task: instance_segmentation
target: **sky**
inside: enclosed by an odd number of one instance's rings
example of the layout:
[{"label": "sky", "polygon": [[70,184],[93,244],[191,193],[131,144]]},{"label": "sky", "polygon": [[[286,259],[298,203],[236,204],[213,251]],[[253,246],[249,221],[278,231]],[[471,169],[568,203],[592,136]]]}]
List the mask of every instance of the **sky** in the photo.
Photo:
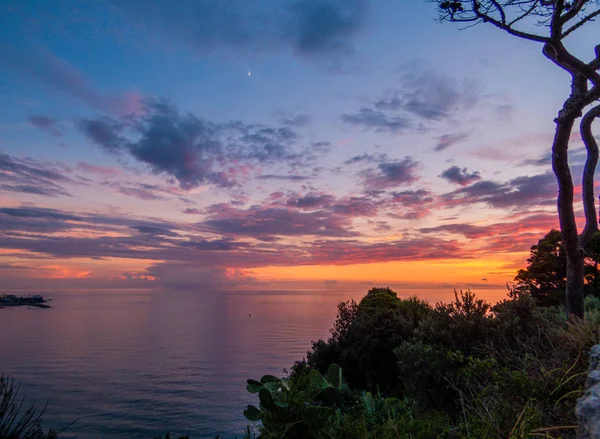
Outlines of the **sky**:
[{"label": "sky", "polygon": [[[549,161],[554,119],[569,91],[569,78],[542,56],[540,44],[520,40],[485,25],[465,29],[436,21],[435,5],[419,0],[148,1],[140,0],[61,1],[5,0],[0,5],[0,99],[0,276],[5,289],[271,289],[368,288],[375,285],[411,290],[469,288],[485,297],[503,289],[526,264],[529,247],[557,224],[555,201],[557,188]],[[567,39],[567,46],[585,60],[594,57],[590,37],[598,34],[598,24],[592,23]],[[584,156],[579,135],[573,135],[570,159],[575,175],[581,172]]]}]

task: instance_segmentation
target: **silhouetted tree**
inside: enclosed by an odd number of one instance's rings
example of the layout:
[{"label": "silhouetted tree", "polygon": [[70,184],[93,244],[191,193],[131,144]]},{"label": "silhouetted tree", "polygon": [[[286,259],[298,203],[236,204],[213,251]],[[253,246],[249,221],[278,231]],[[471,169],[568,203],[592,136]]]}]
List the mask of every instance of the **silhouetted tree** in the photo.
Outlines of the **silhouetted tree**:
[{"label": "silhouetted tree", "polygon": [[586,282],[588,289],[587,293],[594,296],[600,296],[600,274],[599,270],[600,258],[600,232],[595,232],[590,238],[585,249],[585,272]]},{"label": "silhouetted tree", "polygon": [[588,63],[573,54],[564,44],[566,38],[600,15],[600,0],[472,0],[466,1],[426,0],[437,4],[440,21],[448,21],[470,25],[486,23],[519,38],[541,43],[543,47],[542,52],[547,58],[571,76],[571,92],[554,121],[556,125],[552,149],[552,166],[558,182],[559,190],[557,203],[560,225],[564,243],[567,263],[566,304],[568,313],[583,318],[584,274],[584,248],[588,240],[599,229],[594,204],[593,179],[598,156],[598,146],[591,132],[592,123],[600,114],[600,104],[588,110],[581,122],[580,131],[588,153],[582,180],[582,194],[586,221],[582,234],[578,235],[573,205],[574,192],[572,178],[567,156],[570,137],[576,120],[581,117],[586,109],[600,98],[600,45],[594,46],[595,57]]},{"label": "silhouetted tree", "polygon": [[530,291],[531,295],[545,305],[556,304],[555,302],[564,300],[564,294],[566,282],[566,259],[564,245],[561,234],[558,230],[553,229],[530,248],[530,256],[527,261],[528,265],[526,269],[519,270],[515,280],[520,287],[525,287]]}]

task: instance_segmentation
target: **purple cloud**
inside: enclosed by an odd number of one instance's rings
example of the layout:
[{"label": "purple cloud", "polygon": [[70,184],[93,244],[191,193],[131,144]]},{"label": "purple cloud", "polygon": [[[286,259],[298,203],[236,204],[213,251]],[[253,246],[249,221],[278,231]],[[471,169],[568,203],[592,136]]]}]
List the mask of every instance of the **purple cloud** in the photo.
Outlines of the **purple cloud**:
[{"label": "purple cloud", "polygon": [[434,149],[437,153],[438,152],[442,151],[463,141],[470,137],[470,134],[466,133],[452,133],[450,134],[445,134],[439,137],[436,145]]},{"label": "purple cloud", "polygon": [[40,130],[51,134],[59,138],[62,134],[58,128],[58,122],[53,118],[47,116],[41,115],[31,115],[28,120],[31,125]]},{"label": "purple cloud", "polygon": [[384,112],[363,106],[358,113],[350,114],[346,113],[341,116],[343,122],[379,132],[387,132],[391,134],[399,134],[411,126],[410,120],[405,117],[385,114]]},{"label": "purple cloud", "polygon": [[477,181],[481,180],[480,172],[475,171],[471,173],[468,172],[467,168],[462,168],[462,169],[457,166],[451,166],[451,167],[443,171],[440,177],[452,183],[457,184],[461,186],[467,186]]},{"label": "purple cloud", "polygon": [[421,165],[408,156],[401,160],[391,160],[381,161],[376,168],[371,168],[364,171],[361,174],[363,178],[363,183],[367,190],[379,190],[409,185],[417,181],[419,178],[416,173]]}]

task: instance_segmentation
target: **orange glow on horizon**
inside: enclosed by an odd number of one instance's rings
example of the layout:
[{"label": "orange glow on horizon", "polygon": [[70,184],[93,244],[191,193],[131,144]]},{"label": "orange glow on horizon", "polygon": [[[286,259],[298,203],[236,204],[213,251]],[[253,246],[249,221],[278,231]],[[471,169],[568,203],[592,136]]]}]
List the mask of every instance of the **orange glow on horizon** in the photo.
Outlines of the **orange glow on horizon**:
[{"label": "orange glow on horizon", "polygon": [[252,269],[253,276],[260,280],[318,281],[333,280],[347,282],[404,283],[417,285],[421,284],[425,287],[442,284],[488,283],[493,284],[501,284],[512,281],[517,272],[512,266],[524,267],[527,253],[511,253],[500,259],[498,256],[469,259],[451,259],[408,261],[345,265],[313,265],[284,267],[280,266],[261,267]]}]

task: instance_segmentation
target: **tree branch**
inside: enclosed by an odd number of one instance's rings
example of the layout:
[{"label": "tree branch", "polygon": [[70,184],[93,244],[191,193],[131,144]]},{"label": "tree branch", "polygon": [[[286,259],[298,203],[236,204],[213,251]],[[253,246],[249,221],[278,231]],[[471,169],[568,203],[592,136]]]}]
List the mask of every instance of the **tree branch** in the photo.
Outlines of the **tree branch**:
[{"label": "tree branch", "polygon": [[580,243],[581,247],[585,247],[592,235],[598,231],[598,221],[595,207],[594,184],[594,175],[599,156],[599,148],[597,142],[592,133],[592,125],[595,119],[600,116],[600,105],[596,105],[584,115],[580,124],[580,133],[587,151],[587,155],[582,178],[582,198],[585,216],[585,226],[580,238]]},{"label": "tree branch", "polygon": [[481,12],[479,5],[478,0],[472,0],[472,8],[473,12],[477,18],[485,22],[488,22],[514,36],[525,39],[533,41],[541,42],[545,43],[550,41],[549,37],[545,37],[538,35],[525,32],[514,29],[510,26],[494,18],[487,14]]},{"label": "tree branch", "polygon": [[562,24],[565,24],[572,19],[576,17],[583,8],[587,2],[587,0],[576,0],[572,5],[570,9],[560,18]]},{"label": "tree branch", "polygon": [[570,28],[563,32],[561,38],[564,38],[582,26],[586,23],[592,20],[596,17],[600,15],[600,9],[599,9],[591,13],[579,21],[579,22],[572,26]]},{"label": "tree branch", "polygon": [[556,41],[560,41],[562,29],[562,25],[561,16],[564,9],[564,0],[556,0],[555,4],[555,8],[552,14],[550,25],[550,39]]}]

